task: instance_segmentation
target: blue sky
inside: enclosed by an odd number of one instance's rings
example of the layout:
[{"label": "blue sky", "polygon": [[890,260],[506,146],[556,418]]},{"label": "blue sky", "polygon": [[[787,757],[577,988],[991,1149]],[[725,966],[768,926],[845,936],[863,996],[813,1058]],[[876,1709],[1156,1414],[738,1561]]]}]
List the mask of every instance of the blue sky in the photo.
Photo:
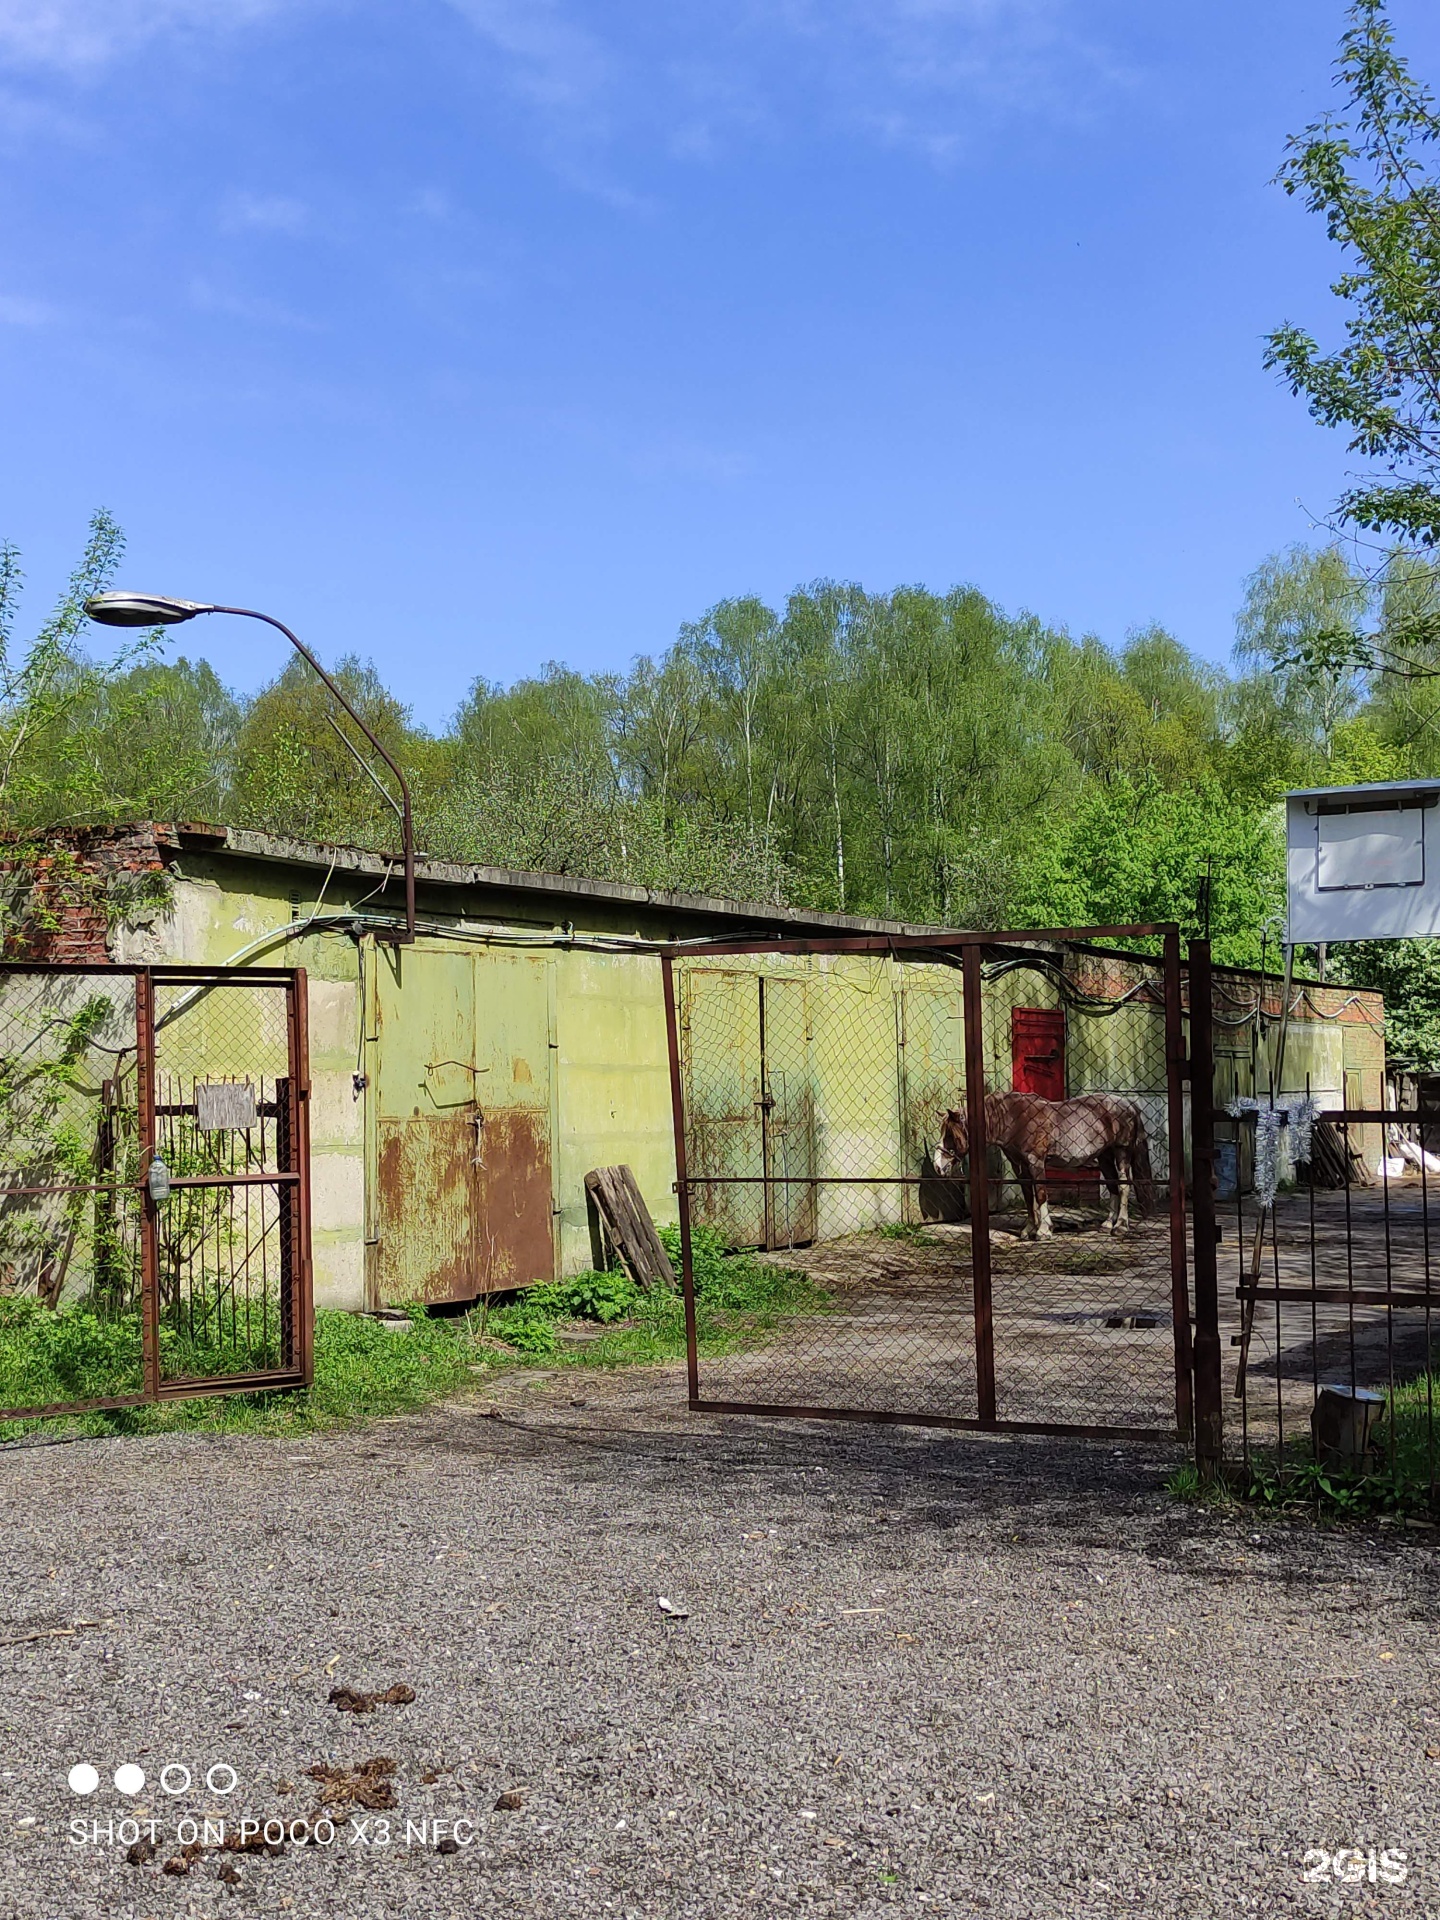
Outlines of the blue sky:
[{"label": "blue sky", "polygon": [[[1348,471],[1344,449],[1261,369],[1261,335],[1285,317],[1334,327],[1325,287],[1336,265],[1315,222],[1270,184],[1286,135],[1325,108],[1342,6],[1332,0],[588,0],[0,0],[0,532],[22,546],[35,615],[70,565],[92,506],[109,506],[130,536],[127,585],[257,605],[291,622],[325,657],[360,651],[429,723],[441,723],[476,675],[508,681],[552,657],[597,669],[661,647],[719,597],[831,576],[879,587],[973,582],[1003,605],[1112,641],[1155,619],[1215,658],[1227,654],[1243,577],[1268,550],[1305,537]],[[215,625],[190,631],[233,684],[252,689],[281,665],[280,642]],[[1396,21],[1423,74],[1440,75],[1440,23],[1415,0],[1397,0]]]}]

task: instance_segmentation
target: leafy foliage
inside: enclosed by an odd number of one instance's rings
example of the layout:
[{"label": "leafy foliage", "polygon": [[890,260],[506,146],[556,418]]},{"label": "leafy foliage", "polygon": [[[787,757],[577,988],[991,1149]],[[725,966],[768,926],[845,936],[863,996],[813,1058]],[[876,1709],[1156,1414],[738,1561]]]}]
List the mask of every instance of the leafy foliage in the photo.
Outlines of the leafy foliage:
[{"label": "leafy foliage", "polygon": [[[1270,556],[1247,582],[1231,676],[1154,626],[1114,647],[1003,613],[973,588],[871,593],[852,583],[811,582],[774,609],[752,595],[718,603],[657,658],[639,657],[628,672],[586,676],[553,662],[508,688],[477,681],[443,734],[428,734],[365,661],[345,659],[336,676],[412,781],[422,849],[452,859],[944,924],[999,927],[1174,920],[1192,934],[1208,923],[1221,961],[1251,965],[1277,946],[1283,874],[1275,804],[1285,789],[1440,771],[1440,681],[1397,667],[1400,637],[1440,617],[1440,562],[1412,549],[1392,555],[1373,579],[1333,545]],[[71,820],[204,813],[244,825],[394,850],[395,817],[361,767],[365,747],[300,660],[249,702],[232,696],[207,664],[160,661],[150,640],[101,671],[78,653],[80,597],[114,571],[120,535],[103,515],[56,613],[10,676],[0,710],[15,772],[0,784],[0,827],[32,830],[2,901],[8,924],[67,896],[63,848],[39,830]],[[10,552],[0,573],[0,604],[12,611],[19,566]],[[1396,1002],[1397,1033],[1419,1046],[1422,1030]],[[30,885],[44,862],[49,894]]]},{"label": "leafy foliage", "polygon": [[1357,986],[1373,989],[1384,994],[1386,1007],[1386,1052],[1392,1062],[1432,1072],[1440,1063],[1440,941],[1416,939],[1350,942],[1336,950],[1339,976]]},{"label": "leafy foliage", "polygon": [[1347,264],[1331,290],[1347,305],[1343,342],[1326,353],[1308,331],[1289,323],[1270,335],[1266,363],[1280,369],[1296,394],[1304,394],[1315,418],[1348,431],[1351,449],[1381,463],[1381,471],[1350,490],[1340,503],[1343,514],[1358,525],[1431,546],[1440,538],[1440,494],[1435,466],[1440,455],[1440,334],[1440,186],[1426,151],[1440,134],[1433,98],[1397,51],[1385,0],[1354,0],[1337,64],[1337,84],[1345,98],[1344,112],[1319,119],[1290,141],[1280,183],[1321,218]]}]

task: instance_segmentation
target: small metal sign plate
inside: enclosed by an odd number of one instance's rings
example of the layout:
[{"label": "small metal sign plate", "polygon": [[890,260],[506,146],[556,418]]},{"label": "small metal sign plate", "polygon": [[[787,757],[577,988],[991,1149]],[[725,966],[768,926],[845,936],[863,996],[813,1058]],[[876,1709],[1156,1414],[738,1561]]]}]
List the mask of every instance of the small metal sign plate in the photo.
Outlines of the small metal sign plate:
[{"label": "small metal sign plate", "polygon": [[208,1132],[232,1130],[241,1131],[253,1128],[258,1120],[254,1087],[249,1082],[195,1082],[195,1091],[199,1130]]}]

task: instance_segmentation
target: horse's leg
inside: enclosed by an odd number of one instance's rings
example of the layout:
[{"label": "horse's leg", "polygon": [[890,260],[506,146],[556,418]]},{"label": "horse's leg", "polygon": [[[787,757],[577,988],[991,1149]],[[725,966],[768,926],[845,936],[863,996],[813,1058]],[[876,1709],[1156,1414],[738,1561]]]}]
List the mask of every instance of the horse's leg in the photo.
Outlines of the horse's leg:
[{"label": "horse's leg", "polygon": [[1134,1160],[1131,1151],[1123,1145],[1117,1145],[1114,1154],[1118,1190],[1112,1231],[1129,1230],[1129,1202],[1134,1173]]},{"label": "horse's leg", "polygon": [[1031,1161],[1031,1179],[1035,1202],[1031,1212],[1035,1223],[1034,1238],[1049,1238],[1053,1233],[1048,1202],[1048,1189],[1044,1180],[1045,1168],[1044,1159],[1038,1159]]},{"label": "horse's leg", "polygon": [[1115,1150],[1107,1147],[1097,1158],[1098,1165],[1109,1199],[1109,1211],[1106,1223],[1107,1231],[1114,1233],[1120,1213],[1122,1190]]},{"label": "horse's leg", "polygon": [[1032,1190],[1027,1161],[1024,1155],[1017,1150],[1006,1147],[1002,1151],[1014,1177],[1014,1181],[1019,1187],[1026,1213],[1025,1237],[1033,1237],[1034,1223],[1034,1210]]},{"label": "horse's leg", "polygon": [[1037,1218],[1034,1191],[1034,1184],[1029,1157],[1017,1148],[1005,1147],[1003,1151],[1021,1191],[1027,1217],[1024,1237],[1036,1238]]}]

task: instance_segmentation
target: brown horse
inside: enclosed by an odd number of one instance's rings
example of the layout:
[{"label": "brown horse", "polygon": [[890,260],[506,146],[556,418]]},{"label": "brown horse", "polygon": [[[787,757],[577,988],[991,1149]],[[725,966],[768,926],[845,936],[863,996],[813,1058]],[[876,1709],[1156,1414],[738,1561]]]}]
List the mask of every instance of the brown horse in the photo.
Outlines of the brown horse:
[{"label": "brown horse", "polygon": [[[984,1105],[986,1138],[1005,1153],[1019,1181],[1027,1208],[1029,1238],[1049,1237],[1052,1232],[1045,1179],[1047,1161],[1072,1169],[1097,1164],[1111,1198],[1108,1230],[1113,1233],[1129,1226],[1129,1196],[1134,1186],[1138,1209],[1151,1203],[1152,1176],[1147,1135],[1141,1110],[1135,1102],[1108,1094],[1085,1095],[1054,1102],[1033,1094],[1013,1091],[987,1094]],[[970,1149],[967,1114],[950,1109],[943,1117],[940,1142],[931,1158],[936,1174],[948,1178]]]}]

